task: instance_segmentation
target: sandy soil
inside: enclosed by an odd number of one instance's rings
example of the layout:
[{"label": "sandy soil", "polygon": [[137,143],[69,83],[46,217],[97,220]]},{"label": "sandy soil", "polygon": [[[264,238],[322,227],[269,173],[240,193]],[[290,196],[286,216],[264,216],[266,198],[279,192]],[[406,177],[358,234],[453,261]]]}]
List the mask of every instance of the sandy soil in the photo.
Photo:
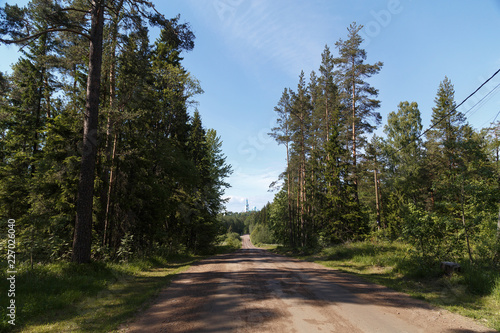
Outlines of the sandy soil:
[{"label": "sandy soil", "polygon": [[290,332],[454,332],[458,333],[473,332],[496,332],[478,324],[472,320],[429,305],[378,285],[372,284],[350,275],[315,264],[281,256],[253,247],[247,234],[243,239],[243,249],[233,254],[220,255],[201,261],[177,277],[159,296],[155,303],[122,328],[121,332]]}]

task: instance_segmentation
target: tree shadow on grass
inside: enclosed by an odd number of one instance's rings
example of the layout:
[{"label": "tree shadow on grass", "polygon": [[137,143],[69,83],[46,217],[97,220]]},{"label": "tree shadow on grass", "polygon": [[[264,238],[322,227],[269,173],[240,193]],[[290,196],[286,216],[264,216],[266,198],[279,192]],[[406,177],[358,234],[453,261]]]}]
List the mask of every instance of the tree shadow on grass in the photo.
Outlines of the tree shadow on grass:
[{"label": "tree shadow on grass", "polygon": [[[108,332],[110,325],[115,327],[133,313],[139,305],[145,302],[171,280],[173,273],[193,262],[193,257],[178,258],[173,262],[152,261],[141,264],[152,267],[138,275],[131,273],[137,269],[131,270],[119,265],[96,262],[85,265],[79,265],[67,262],[54,264],[38,265],[32,270],[27,269],[18,273],[16,277],[16,302],[17,310],[15,331],[20,331],[27,326],[34,326],[43,325],[48,327],[60,321],[69,331]],[[0,326],[0,331],[7,328]]]}]

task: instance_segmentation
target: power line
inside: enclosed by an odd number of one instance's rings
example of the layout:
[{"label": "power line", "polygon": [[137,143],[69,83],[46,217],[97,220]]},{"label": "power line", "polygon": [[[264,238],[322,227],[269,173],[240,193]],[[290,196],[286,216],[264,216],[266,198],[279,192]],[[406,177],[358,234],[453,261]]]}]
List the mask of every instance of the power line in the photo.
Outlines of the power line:
[{"label": "power line", "polygon": [[468,116],[467,115],[470,111],[471,113],[469,116],[470,117],[476,111],[471,112],[475,107],[483,102],[486,98],[491,97],[490,95],[497,90],[500,86],[500,83],[496,86],[490,91],[481,99],[475,104],[467,111],[464,114],[464,116]]},{"label": "power line", "polygon": [[[440,123],[450,115],[454,112],[470,98],[474,95],[485,85],[492,79],[500,72],[499,68],[496,72],[480,85],[477,89],[464,99],[461,103],[456,106],[440,119],[429,127],[428,129],[423,132],[417,137],[415,141],[419,139]],[[407,147],[407,146],[412,143],[408,143],[396,151],[398,152]],[[493,90],[497,89],[495,87]],[[467,111],[468,112],[471,110]]]},{"label": "power line", "polygon": [[477,89],[461,102],[461,103],[451,110],[444,116],[435,123],[433,124],[416,139],[418,139],[424,135],[430,130],[436,126],[440,123],[455,111],[462,105],[471,97],[475,94],[495,76],[500,72],[499,68],[493,75],[480,85]]},{"label": "power line", "polygon": [[499,111],[492,122],[492,125],[496,120],[499,115],[500,115],[500,111]]}]

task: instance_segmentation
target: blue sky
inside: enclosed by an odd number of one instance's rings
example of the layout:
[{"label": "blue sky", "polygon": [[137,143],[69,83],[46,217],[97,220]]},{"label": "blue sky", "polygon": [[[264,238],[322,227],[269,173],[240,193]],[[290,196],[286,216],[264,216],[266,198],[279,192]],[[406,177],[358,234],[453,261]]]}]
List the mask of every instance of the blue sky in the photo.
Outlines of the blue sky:
[{"label": "blue sky", "polygon": [[[460,102],[500,67],[500,0],[469,1],[459,0],[425,1],[407,0],[364,1],[318,0],[155,0],[156,8],[169,18],[181,13],[181,20],[189,22],[196,36],[195,49],[185,55],[184,66],[200,81],[205,93],[197,98],[202,119],[206,127],[216,129],[223,142],[223,149],[229,163],[233,165],[234,172],[229,181],[233,186],[225,191],[230,200],[226,208],[230,211],[242,211],[247,198],[251,207],[261,208],[267,201],[272,201],[274,194],[267,191],[269,186],[285,168],[285,150],[266,135],[274,124],[274,109],[285,87],[296,88],[300,71],[304,70],[307,78],[312,70],[317,71],[325,44],[329,45],[332,53],[336,55],[335,42],[346,38],[348,25],[354,21],[366,27],[362,30],[369,63],[380,61],[385,62],[381,72],[368,81],[380,91],[382,123],[376,133],[382,136],[388,113],[395,111],[400,101],[416,101],[419,105],[425,129],[430,125],[431,112],[439,83],[448,75],[454,85],[456,102]],[[480,106],[467,113],[467,120],[477,129],[487,127],[500,110],[500,95],[496,89]],[[0,71],[8,71],[16,56],[15,47],[1,46]],[[500,74],[459,110],[465,113],[500,82]],[[24,5],[26,1],[7,1]]]}]

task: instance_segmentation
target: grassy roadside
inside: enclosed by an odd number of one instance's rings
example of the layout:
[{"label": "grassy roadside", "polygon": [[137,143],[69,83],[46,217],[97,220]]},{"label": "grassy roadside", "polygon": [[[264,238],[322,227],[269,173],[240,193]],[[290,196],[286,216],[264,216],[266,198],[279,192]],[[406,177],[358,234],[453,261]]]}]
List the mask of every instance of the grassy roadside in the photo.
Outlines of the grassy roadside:
[{"label": "grassy roadside", "polygon": [[327,248],[318,253],[310,255],[297,255],[286,249],[278,247],[271,251],[318,263],[333,268],[360,276],[372,282],[383,285],[395,290],[407,293],[413,297],[426,301],[434,305],[475,319],[484,325],[500,331],[500,272],[487,266],[479,267],[470,265],[467,261],[460,262],[462,266],[462,273],[456,274],[450,277],[443,275],[439,268],[439,263],[424,261],[414,253],[411,246],[402,243],[374,242],[361,242]]},{"label": "grassy roadside", "polygon": [[[0,332],[110,332],[116,330],[120,324],[129,319],[140,309],[146,306],[153,296],[169,283],[175,275],[187,269],[192,264],[206,256],[185,255],[167,258],[155,257],[123,263],[104,263],[96,262],[86,265],[79,265],[67,262],[37,265],[32,270],[26,265],[20,264],[17,269],[16,282],[16,326],[8,325],[5,308],[8,301],[6,293],[0,295],[1,316]],[[227,246],[217,248],[217,253],[232,252],[234,248]],[[1,275],[0,289],[5,290],[7,280]]]}]

